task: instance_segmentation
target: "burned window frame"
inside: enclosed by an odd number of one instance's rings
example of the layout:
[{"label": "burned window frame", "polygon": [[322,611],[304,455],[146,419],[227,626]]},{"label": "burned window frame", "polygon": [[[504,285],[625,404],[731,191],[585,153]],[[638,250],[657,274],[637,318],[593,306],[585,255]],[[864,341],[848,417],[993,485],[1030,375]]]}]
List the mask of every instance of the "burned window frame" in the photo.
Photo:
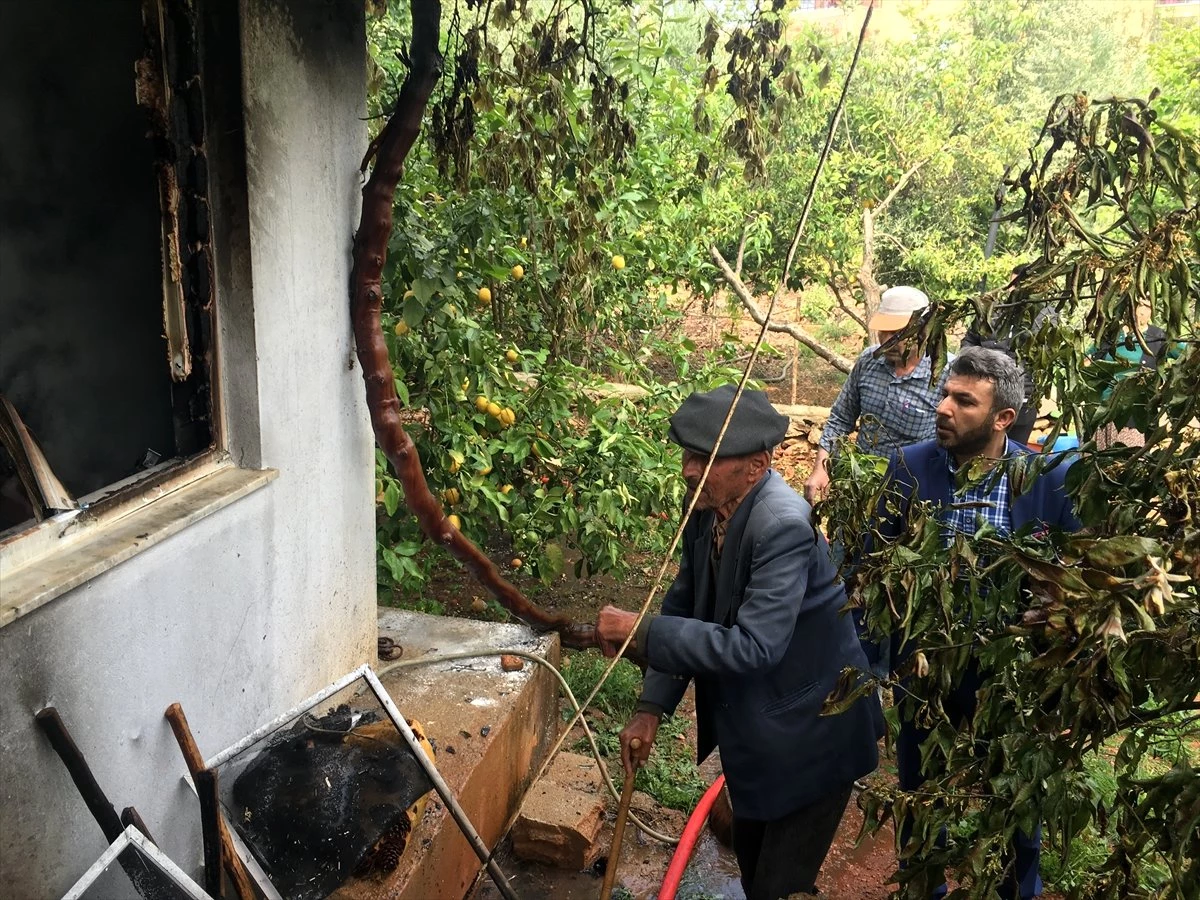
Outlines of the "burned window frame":
[{"label": "burned window frame", "polygon": [[[159,203],[163,331],[167,371],[170,377],[174,452],[165,459],[146,454],[140,471],[75,499],[64,491],[49,494],[23,479],[34,517],[0,534],[0,547],[7,547],[37,532],[41,526],[60,513],[84,511],[82,521],[72,521],[72,527],[118,512],[131,501],[141,501],[151,492],[162,493],[202,475],[219,459],[225,443],[216,374],[216,290],[205,99],[203,89],[201,4],[192,0],[141,0],[144,54],[133,66],[131,91],[147,122],[146,140],[151,141]],[[7,439],[24,432],[18,414],[12,409],[5,446],[20,470],[20,458],[28,454],[31,442]],[[33,468],[49,469],[34,443]]]}]

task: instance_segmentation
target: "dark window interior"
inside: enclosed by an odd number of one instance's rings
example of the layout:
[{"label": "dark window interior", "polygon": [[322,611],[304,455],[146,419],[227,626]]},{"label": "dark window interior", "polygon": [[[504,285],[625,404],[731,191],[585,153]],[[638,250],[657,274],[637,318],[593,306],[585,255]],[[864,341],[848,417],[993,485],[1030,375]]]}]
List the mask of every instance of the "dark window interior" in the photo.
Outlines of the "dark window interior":
[{"label": "dark window interior", "polygon": [[[140,0],[58,0],[54,3],[4,3],[0,33],[0,387],[38,441],[53,471],[75,498],[137,473],[149,462],[192,455],[209,447],[213,440],[207,352],[211,334],[211,265],[197,294],[194,230],[207,240],[207,205],[203,197],[180,209],[188,284],[188,328],[194,365],[189,379],[172,381],[163,318],[162,222],[155,165],[157,154],[179,159],[178,168],[205,175],[202,155],[148,138],[148,117],[135,100],[134,63],[146,53]],[[197,82],[178,95],[199,105]],[[0,479],[5,478],[12,460],[0,461]],[[174,34],[168,51],[181,49]]]}]

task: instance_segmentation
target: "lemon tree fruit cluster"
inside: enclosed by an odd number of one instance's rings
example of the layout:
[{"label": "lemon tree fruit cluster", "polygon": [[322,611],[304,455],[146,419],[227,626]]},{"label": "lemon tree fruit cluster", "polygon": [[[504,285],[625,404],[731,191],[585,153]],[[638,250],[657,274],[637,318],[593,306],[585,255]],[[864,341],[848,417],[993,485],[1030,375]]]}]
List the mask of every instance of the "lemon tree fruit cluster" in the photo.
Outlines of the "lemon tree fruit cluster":
[{"label": "lemon tree fruit cluster", "polygon": [[[628,563],[630,547],[660,550],[683,497],[678,455],[664,439],[668,416],[692,389],[707,389],[735,374],[718,366],[699,366],[688,381],[656,387],[646,400],[595,399],[601,378],[565,360],[551,361],[547,351],[509,347],[482,321],[434,307],[401,334],[395,327],[415,298],[408,298],[384,314],[393,326],[385,331],[402,403],[414,412],[407,427],[423,460],[439,461],[425,467],[430,488],[440,497],[453,525],[492,554],[498,563],[548,581],[566,568],[567,552],[575,551],[579,573],[620,573]],[[453,564],[423,539],[403,505],[400,486],[380,452],[376,453],[378,580],[384,596],[416,593],[435,567]],[[537,383],[518,379],[515,365],[518,361]]]}]

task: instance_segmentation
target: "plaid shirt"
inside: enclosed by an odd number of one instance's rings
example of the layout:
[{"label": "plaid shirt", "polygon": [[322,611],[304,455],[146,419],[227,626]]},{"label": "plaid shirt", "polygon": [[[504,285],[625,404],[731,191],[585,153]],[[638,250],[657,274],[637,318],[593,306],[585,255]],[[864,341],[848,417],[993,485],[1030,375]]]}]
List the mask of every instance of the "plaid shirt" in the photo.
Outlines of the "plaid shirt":
[{"label": "plaid shirt", "polygon": [[925,355],[911,373],[898,377],[886,359],[873,356],[879,345],[873,345],[860,354],[832,407],[819,443],[820,447],[830,453],[834,451],[837,441],[858,427],[857,446],[869,452],[887,453],[901,446],[933,438],[935,434],[935,413],[948,372],[944,371],[937,385],[930,387],[931,360]]},{"label": "plaid shirt", "polygon": [[956,532],[974,536],[980,524],[989,524],[1005,537],[1011,531],[1009,475],[1004,460],[974,480],[969,479],[969,465],[965,468],[957,467],[952,456],[947,454],[951,483],[954,487],[951,504],[944,519],[943,538],[948,544]]}]

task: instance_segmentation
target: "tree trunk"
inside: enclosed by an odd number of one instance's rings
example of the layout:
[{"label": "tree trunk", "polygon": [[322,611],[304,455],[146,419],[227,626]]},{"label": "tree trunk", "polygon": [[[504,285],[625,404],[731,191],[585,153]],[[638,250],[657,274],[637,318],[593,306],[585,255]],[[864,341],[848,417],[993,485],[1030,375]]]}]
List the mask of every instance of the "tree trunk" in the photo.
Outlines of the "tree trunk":
[{"label": "tree trunk", "polygon": [[[879,306],[881,292],[880,286],[874,276],[875,256],[875,215],[871,209],[864,209],[863,214],[863,252],[862,261],[858,273],[859,286],[862,293],[862,302],[864,313],[863,321],[868,323]],[[870,340],[874,341],[876,337],[868,330]]]},{"label": "tree trunk", "polygon": [[428,487],[417,450],[402,425],[393,374],[380,320],[383,295],[381,281],[393,219],[393,200],[406,157],[418,136],[428,100],[441,72],[442,61],[438,46],[441,4],[432,0],[412,0],[412,35],[409,71],[389,120],[368,149],[362,164],[363,172],[374,161],[372,172],[364,187],[360,226],[354,240],[351,285],[351,315],[375,438],[402,483],[406,503],[426,535],[449,550],[488,591],[515,616],[535,628],[558,631],[567,646],[583,647],[596,645],[593,625],[575,625],[566,616],[546,614],[503,578],[495,565],[449,521]]}]

